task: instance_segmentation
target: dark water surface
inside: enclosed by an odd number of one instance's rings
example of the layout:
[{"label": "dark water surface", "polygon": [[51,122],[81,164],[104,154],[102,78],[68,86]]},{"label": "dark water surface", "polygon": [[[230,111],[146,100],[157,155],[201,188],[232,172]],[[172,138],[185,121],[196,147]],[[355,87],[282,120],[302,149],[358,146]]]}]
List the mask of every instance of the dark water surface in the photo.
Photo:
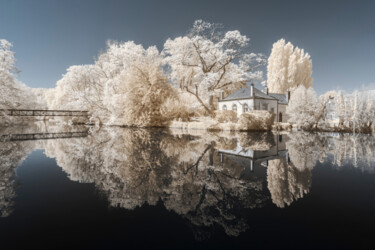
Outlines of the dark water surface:
[{"label": "dark water surface", "polygon": [[[30,140],[30,136],[21,135],[47,132],[30,129],[0,129],[0,249],[33,247],[53,249],[57,247],[91,249],[129,248],[178,249],[248,249],[252,248],[305,249],[373,249],[375,229],[375,138],[367,135],[314,134],[296,133],[277,135],[270,133],[210,133],[194,131],[113,128],[96,130],[82,127],[72,128],[48,129],[49,139]],[[76,132],[86,132],[75,138]]]}]

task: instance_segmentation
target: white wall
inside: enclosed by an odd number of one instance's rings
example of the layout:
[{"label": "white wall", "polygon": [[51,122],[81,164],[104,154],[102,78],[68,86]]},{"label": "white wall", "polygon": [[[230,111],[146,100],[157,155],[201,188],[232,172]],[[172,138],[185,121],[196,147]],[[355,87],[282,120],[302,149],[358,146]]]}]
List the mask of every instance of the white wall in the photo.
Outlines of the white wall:
[{"label": "white wall", "polygon": [[[276,117],[278,102],[277,100],[261,99],[257,99],[255,100],[256,110],[267,110],[274,113],[275,115],[275,122],[277,122],[277,117]],[[266,105],[266,107],[263,106]]]},{"label": "white wall", "polygon": [[[258,110],[267,110],[274,113],[275,115],[275,122],[278,122],[280,112],[281,114],[282,112],[282,122],[287,122],[286,107],[288,105],[282,104],[278,104],[278,100],[260,99],[255,99],[255,109]],[[252,99],[248,99],[246,100],[238,100],[224,101],[218,102],[218,110],[223,110],[223,106],[226,105],[228,111],[229,110],[233,110],[233,104],[236,104],[237,108],[237,117],[241,117],[240,116],[243,112],[243,106],[245,103],[249,105],[249,110],[254,110],[254,100]],[[265,103],[267,107],[263,107]]]},{"label": "white wall", "polygon": [[236,100],[226,101],[222,101],[218,103],[218,110],[223,110],[223,106],[226,105],[228,111],[229,110],[233,110],[233,105],[235,104],[237,107],[237,117],[239,117],[243,112],[243,105],[247,104],[249,108],[249,110],[253,110],[254,105],[253,104],[253,99],[248,99],[244,100]]},{"label": "white wall", "polygon": [[279,117],[279,114],[282,113],[282,121],[279,121],[278,119],[278,122],[286,122],[288,121],[288,117],[286,113],[286,109],[287,105],[285,104],[278,104],[278,116],[277,120]]}]

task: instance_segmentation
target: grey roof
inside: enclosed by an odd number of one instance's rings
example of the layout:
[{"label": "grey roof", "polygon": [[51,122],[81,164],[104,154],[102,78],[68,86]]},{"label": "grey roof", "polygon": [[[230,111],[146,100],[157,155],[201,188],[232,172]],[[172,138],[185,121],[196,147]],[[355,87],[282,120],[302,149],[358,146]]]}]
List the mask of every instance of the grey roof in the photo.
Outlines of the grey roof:
[{"label": "grey roof", "polygon": [[260,90],[254,87],[254,91],[255,97],[266,99],[277,99],[266,94]]},{"label": "grey roof", "polygon": [[286,98],[286,96],[287,95],[283,94],[269,93],[268,95],[273,97],[278,100],[278,103],[281,104],[288,104],[288,102]]},{"label": "grey roof", "polygon": [[[288,102],[285,94],[269,93],[268,95],[260,90],[254,87],[254,92],[255,98],[260,98],[264,99],[277,100],[279,104],[288,104]],[[243,88],[238,90],[220,101],[224,101],[239,100],[248,99],[252,98],[251,93],[251,89],[252,88],[248,87],[247,88]]]},{"label": "grey roof", "polygon": [[242,88],[238,90],[231,94],[222,100],[225,101],[240,99],[245,99],[252,98],[251,93],[251,89],[249,88]]},{"label": "grey roof", "polygon": [[[222,101],[238,100],[243,99],[248,99],[252,98],[251,93],[251,88],[247,87],[248,88],[243,88],[238,90],[225,98]],[[267,95],[258,89],[254,87],[254,94],[256,98],[270,99],[272,100],[277,98],[272,97],[268,95]]]}]

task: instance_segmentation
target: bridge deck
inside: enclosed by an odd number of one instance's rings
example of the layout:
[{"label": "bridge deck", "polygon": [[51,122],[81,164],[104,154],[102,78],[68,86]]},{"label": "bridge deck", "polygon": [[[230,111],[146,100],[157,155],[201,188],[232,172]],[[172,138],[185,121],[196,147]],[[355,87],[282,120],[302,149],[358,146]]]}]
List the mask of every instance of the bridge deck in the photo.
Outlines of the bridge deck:
[{"label": "bridge deck", "polygon": [[0,115],[17,116],[82,116],[87,117],[88,115],[88,111],[81,111],[61,110],[37,110],[17,109],[0,109]]}]

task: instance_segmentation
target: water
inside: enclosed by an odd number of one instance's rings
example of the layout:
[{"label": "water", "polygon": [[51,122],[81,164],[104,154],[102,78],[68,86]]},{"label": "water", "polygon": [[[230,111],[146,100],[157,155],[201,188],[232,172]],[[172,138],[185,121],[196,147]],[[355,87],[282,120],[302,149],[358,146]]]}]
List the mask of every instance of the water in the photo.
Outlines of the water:
[{"label": "water", "polygon": [[[136,248],[237,249],[261,248],[336,249],[370,248],[375,228],[375,138],[367,135],[354,135],[291,133],[287,134],[257,133],[211,133],[196,131],[186,132],[178,130],[113,128],[97,129],[82,127],[37,127],[29,126],[25,128],[0,128],[0,243],[1,249],[36,246],[40,248],[75,247],[86,249]],[[37,133],[49,133],[50,140],[26,140],[18,135]],[[78,133],[83,137],[52,139],[54,134],[61,137],[63,131],[65,138]]]}]

